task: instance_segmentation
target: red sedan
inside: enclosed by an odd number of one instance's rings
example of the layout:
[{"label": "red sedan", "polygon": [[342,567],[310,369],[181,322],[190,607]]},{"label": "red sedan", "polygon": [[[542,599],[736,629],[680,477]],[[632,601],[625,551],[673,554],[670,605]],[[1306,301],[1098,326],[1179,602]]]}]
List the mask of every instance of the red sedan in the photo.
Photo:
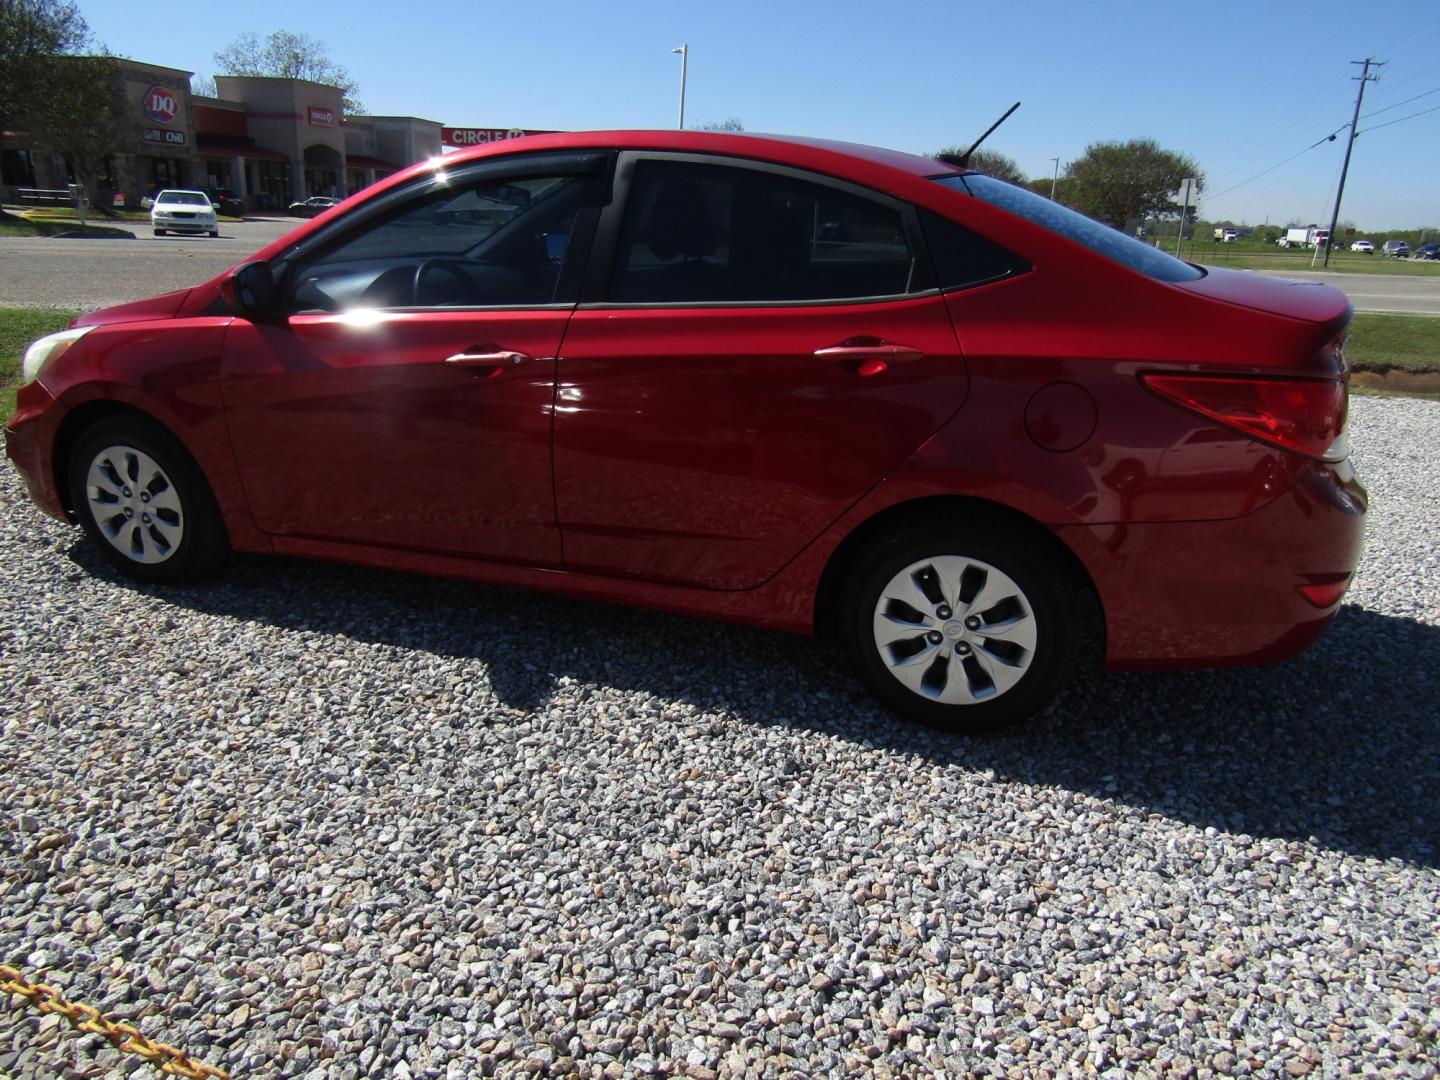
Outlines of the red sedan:
[{"label": "red sedan", "polygon": [[1015,186],[922,157],[812,140],[681,132],[612,132],[539,136],[482,147],[415,167],[319,216],[219,278],[185,291],[89,314],[30,348],[7,447],[42,510],[83,527],[109,562],[139,579],[174,582],[214,569],[228,550],[316,557],[551,590],[796,631],[834,632],[872,692],[902,714],[961,731],[988,728],[1034,713],[1059,689],[1086,637],[1101,634],[1111,669],[1275,661],[1303,650],[1332,619],[1358,560],[1366,498],[1346,456],[1346,297],[1327,287],[1186,264]]}]

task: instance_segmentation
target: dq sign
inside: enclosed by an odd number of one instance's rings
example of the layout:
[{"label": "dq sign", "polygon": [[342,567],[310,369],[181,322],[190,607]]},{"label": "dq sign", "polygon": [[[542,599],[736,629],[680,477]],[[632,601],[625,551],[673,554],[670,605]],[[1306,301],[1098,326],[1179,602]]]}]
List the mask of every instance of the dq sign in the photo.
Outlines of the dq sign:
[{"label": "dq sign", "polygon": [[180,108],[174,91],[162,86],[152,86],[146,93],[142,103],[146,117],[155,123],[172,124]]}]

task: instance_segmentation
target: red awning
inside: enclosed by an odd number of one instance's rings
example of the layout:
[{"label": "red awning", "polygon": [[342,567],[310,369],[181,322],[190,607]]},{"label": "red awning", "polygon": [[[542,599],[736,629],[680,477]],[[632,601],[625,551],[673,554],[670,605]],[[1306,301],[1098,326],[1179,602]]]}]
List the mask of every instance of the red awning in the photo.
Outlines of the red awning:
[{"label": "red awning", "polygon": [[196,149],[201,155],[220,156],[237,156],[257,160],[288,162],[289,158],[281,153],[255,146],[251,140],[242,137],[200,133],[196,133]]},{"label": "red awning", "polygon": [[373,168],[379,170],[398,171],[402,166],[366,155],[352,154],[347,154],[345,159],[347,167]]}]

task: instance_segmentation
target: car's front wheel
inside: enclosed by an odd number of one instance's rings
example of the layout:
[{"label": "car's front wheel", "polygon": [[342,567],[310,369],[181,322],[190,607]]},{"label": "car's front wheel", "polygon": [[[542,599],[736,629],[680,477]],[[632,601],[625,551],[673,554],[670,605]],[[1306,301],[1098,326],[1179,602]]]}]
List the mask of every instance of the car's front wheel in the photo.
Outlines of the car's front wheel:
[{"label": "car's front wheel", "polygon": [[213,570],[223,561],[228,545],[223,522],[205,478],[182,445],[160,426],[137,417],[101,419],[78,439],[68,461],[69,492],[80,524],[105,559],[126,574],[140,580],[170,582],[192,579]]},{"label": "car's front wheel", "polygon": [[904,716],[953,732],[980,732],[1020,721],[1044,708],[1072,669],[1079,621],[1074,590],[1052,550],[1034,537],[997,523],[992,527],[934,524],[901,531],[868,548],[851,569],[841,602],[841,641],[863,681],[881,701]]}]

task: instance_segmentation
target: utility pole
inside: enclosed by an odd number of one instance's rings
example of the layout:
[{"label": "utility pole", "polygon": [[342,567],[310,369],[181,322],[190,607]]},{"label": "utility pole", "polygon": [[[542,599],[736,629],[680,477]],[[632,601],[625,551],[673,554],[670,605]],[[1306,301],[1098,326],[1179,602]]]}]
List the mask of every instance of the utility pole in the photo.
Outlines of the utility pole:
[{"label": "utility pole", "polygon": [[672,49],[672,54],[679,53],[682,57],[682,68],[680,88],[678,129],[684,130],[684,120],[686,85],[688,61],[688,44],[683,44],[679,47]]},{"label": "utility pole", "polygon": [[1378,81],[1379,75],[1371,76],[1368,71],[1372,65],[1378,67],[1384,64],[1368,57],[1361,61],[1352,61],[1350,63],[1363,65],[1362,74],[1358,79],[1360,83],[1349,133],[1338,187],[1328,234],[1326,240],[1324,266],[1328,265],[1335,241],[1335,232],[1354,141],[1357,133],[1356,129],[1366,83],[1370,81]]},{"label": "utility pole", "polygon": [[1058,182],[1058,177],[1059,157],[1053,157],[1050,159],[1054,164],[1054,173],[1052,177],[1052,185],[1050,195],[1050,200],[1055,202],[1056,186]]}]

